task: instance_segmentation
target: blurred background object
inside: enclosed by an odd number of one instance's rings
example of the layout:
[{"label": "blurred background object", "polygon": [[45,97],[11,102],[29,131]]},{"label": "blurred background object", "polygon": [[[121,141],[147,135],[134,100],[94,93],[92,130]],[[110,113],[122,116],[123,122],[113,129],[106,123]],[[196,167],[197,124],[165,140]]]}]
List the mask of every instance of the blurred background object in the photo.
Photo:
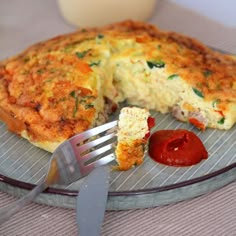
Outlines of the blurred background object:
[{"label": "blurred background object", "polygon": [[145,1],[141,0],[118,0],[120,1],[112,0],[101,0],[97,1],[89,0],[58,0],[58,5],[61,13],[65,20],[71,24],[77,26],[82,27],[95,26],[99,26],[111,23],[128,19],[144,21],[148,20],[152,15],[155,9],[156,0],[149,0]]}]

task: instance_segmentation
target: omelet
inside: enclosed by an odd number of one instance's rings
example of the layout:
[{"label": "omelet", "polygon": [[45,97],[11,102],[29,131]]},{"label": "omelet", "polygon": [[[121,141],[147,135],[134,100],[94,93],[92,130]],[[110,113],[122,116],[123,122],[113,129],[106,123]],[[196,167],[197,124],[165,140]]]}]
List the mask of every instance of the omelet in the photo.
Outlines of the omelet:
[{"label": "omelet", "polygon": [[203,130],[207,127],[227,130],[233,126],[236,120],[236,61],[232,56],[213,51],[196,40],[178,33],[162,31],[154,26],[146,23],[130,21],[126,21],[99,28],[85,28],[69,34],[59,36],[33,45],[17,56],[8,59],[0,63],[0,119],[6,123],[9,129],[27,139],[33,144],[51,152],[63,141],[78,133],[105,122],[120,104],[125,101],[129,104],[164,113],[170,112],[179,120],[191,123]]},{"label": "omelet", "polygon": [[123,107],[120,112],[118,122],[117,139],[117,143],[115,151],[116,156],[116,160],[118,164],[117,168],[120,170],[128,170],[134,166],[142,164],[146,148],[147,142],[150,132],[152,125],[150,127],[150,119],[153,119],[150,114],[148,110],[137,107]]}]

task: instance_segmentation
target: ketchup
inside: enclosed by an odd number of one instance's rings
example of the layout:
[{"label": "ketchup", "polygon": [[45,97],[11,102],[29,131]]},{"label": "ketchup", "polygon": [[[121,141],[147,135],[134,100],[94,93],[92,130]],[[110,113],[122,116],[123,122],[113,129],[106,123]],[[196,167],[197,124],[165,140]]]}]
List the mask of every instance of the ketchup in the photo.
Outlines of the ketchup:
[{"label": "ketchup", "polygon": [[149,154],[151,158],[157,162],[168,165],[173,166],[188,166],[193,165],[199,163],[203,159],[207,159],[208,153],[200,139],[192,132],[182,129],[177,130],[161,130],[156,132],[152,134],[149,140]]},{"label": "ketchup", "polygon": [[150,116],[150,118],[149,116],[147,120],[148,126],[148,130],[149,130],[147,134],[145,135],[144,139],[147,140],[148,140],[148,139],[150,136],[150,131],[155,125],[155,118],[154,118]]}]

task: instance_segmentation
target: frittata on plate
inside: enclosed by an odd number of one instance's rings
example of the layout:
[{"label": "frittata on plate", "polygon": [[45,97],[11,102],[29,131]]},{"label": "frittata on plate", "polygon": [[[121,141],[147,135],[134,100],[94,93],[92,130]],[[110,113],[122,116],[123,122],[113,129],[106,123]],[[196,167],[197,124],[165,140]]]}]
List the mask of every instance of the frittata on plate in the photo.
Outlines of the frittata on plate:
[{"label": "frittata on plate", "polygon": [[60,143],[77,133],[104,122],[114,110],[118,104],[126,100],[131,105],[136,105],[164,113],[171,112],[177,119],[190,122],[202,129],[208,127],[222,129],[230,129],[236,121],[236,62],[231,56],[223,55],[210,49],[193,39],[174,32],[164,32],[149,24],[140,22],[126,21],[101,28],[82,29],[76,32],[56,37],[32,46],[20,54],[4,61],[0,65],[0,119],[7,123],[10,130],[24,137],[34,144],[49,151],[53,151]]}]

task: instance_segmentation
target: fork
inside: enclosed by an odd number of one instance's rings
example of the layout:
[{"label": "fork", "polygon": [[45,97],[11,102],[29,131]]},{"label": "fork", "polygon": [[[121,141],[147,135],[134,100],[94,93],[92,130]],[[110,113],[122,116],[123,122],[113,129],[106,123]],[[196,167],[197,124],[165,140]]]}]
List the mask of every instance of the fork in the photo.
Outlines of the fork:
[{"label": "fork", "polygon": [[37,196],[51,185],[54,184],[63,185],[67,185],[72,183],[89,174],[94,169],[99,166],[107,164],[115,159],[113,150],[112,149],[114,141],[113,139],[116,135],[114,131],[118,121],[113,121],[91,129],[76,135],[59,145],[52,155],[47,173],[39,183],[39,184],[23,197],[10,205],[0,209],[0,224],[2,224],[19,211],[27,204],[34,200]]}]

